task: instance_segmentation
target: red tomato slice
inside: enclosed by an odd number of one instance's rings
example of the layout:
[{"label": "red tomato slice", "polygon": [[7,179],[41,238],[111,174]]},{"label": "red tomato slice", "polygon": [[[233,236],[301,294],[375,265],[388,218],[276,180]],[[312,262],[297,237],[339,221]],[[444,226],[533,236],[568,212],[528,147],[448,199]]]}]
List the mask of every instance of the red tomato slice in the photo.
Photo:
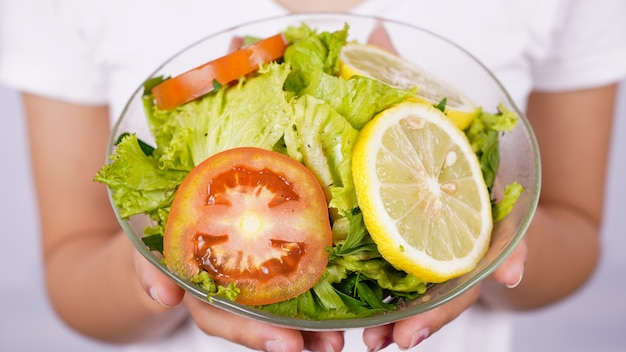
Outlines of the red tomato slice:
[{"label": "red tomato slice", "polygon": [[319,280],[328,262],[326,247],[333,245],[327,205],[322,188],[311,172],[297,161],[279,153],[258,148],[243,147],[228,150],[214,155],[192,169],[179,188],[172,203],[164,234],[164,253],[168,267],[173,273],[190,280],[202,270],[206,270],[217,284],[225,286],[233,282],[242,290],[236,302],[249,305],[262,305],[286,300],[306,292]]},{"label": "red tomato slice", "polygon": [[282,58],[288,43],[282,34],[277,34],[240,49],[234,52],[209,62],[170,79],[164,81],[151,90],[157,105],[161,109],[170,109],[205,95],[214,89],[214,80],[223,85],[227,84],[257,70],[260,65]]}]

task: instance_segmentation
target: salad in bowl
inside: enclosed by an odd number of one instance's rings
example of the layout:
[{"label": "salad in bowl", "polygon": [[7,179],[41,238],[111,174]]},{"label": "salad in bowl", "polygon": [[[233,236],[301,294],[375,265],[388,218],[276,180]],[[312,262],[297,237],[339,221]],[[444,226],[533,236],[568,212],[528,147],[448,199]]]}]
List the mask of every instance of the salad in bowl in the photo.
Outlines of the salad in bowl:
[{"label": "salad in bowl", "polygon": [[[94,178],[108,186],[113,206],[124,230],[140,252],[187,291],[210,304],[250,318],[302,329],[317,330],[372,326],[391,322],[437,307],[460,294],[490,274],[511,253],[530,224],[538,199],[540,174],[538,150],[530,125],[492,74],[467,52],[445,39],[418,28],[391,21],[347,14],[309,14],[284,16],[246,24],[208,37],[175,55],[142,84],[130,100],[111,134],[108,161]],[[370,42],[371,32],[384,30],[385,42]],[[438,56],[456,66],[447,71]],[[233,38],[243,40],[232,50],[228,50]],[[450,75],[448,71],[459,72],[459,65],[465,77]],[[472,81],[471,93],[464,82]]]}]

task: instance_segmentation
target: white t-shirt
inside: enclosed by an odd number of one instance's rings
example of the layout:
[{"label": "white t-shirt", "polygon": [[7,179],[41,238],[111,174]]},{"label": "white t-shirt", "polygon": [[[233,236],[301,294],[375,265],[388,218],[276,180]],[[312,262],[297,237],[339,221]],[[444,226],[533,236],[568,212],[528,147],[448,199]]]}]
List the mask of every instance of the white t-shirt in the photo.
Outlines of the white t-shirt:
[{"label": "white t-shirt", "polygon": [[[284,9],[272,1],[260,0],[209,1],[205,0],[117,0],[99,1],[75,0],[3,0],[0,5],[0,81],[18,89],[81,104],[110,104],[112,118],[118,116],[130,95],[159,64],[182,48],[210,34],[247,21],[287,13]],[[434,31],[464,47],[490,68],[507,89],[518,106],[524,109],[528,95],[533,90],[563,90],[582,89],[618,81],[626,75],[626,2],[622,0],[526,0],[514,1],[492,0],[398,0],[369,0],[362,3],[352,12],[394,19]],[[475,306],[419,345],[426,351],[458,351],[505,352],[510,350],[512,331],[509,313],[491,311]],[[148,344],[127,347],[132,351],[242,351],[247,349],[204,334],[190,322],[170,337]],[[347,332],[345,352],[365,350],[359,330]]]}]

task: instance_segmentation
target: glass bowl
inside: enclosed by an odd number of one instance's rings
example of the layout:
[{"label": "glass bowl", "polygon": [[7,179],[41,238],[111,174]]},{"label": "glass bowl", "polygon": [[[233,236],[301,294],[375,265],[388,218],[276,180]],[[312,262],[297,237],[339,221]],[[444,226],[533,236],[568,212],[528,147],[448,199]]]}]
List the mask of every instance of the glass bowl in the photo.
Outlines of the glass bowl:
[{"label": "glass bowl", "polygon": [[[188,292],[209,304],[239,315],[272,324],[307,330],[340,330],[382,325],[433,309],[455,298],[488,276],[506,259],[523,237],[534,215],[540,192],[540,162],[537,144],[529,122],[511,99],[504,88],[490,71],[469,53],[457,45],[433,33],[414,26],[380,18],[355,15],[321,13],[317,14],[293,14],[250,22],[209,36],[180,51],[158,68],[151,76],[174,76],[226,53],[233,37],[251,35],[258,37],[268,37],[286,29],[304,23],[315,29],[332,31],[339,30],[347,23],[350,27],[348,39],[364,43],[373,29],[382,24],[388,32],[395,47],[399,54],[449,83],[487,111],[494,112],[500,103],[518,115],[519,121],[513,131],[502,135],[500,144],[501,162],[496,184],[508,184],[516,180],[526,188],[511,213],[501,221],[494,224],[491,243],[488,251],[474,270],[462,276],[440,284],[431,284],[423,295],[392,311],[368,317],[336,320],[307,320],[276,315],[234,302],[219,296],[207,299],[207,293],[198,286],[172,274],[162,262],[158,253],[151,252],[141,239],[146,222],[146,217],[136,216],[126,219],[121,218],[117,209],[115,211],[121,225],[131,241],[141,254]],[[146,120],[141,96],[143,89],[138,81],[139,86],[128,102],[113,128],[108,149],[109,154],[114,152],[115,142],[122,133],[135,133],[144,141],[153,142]]]}]

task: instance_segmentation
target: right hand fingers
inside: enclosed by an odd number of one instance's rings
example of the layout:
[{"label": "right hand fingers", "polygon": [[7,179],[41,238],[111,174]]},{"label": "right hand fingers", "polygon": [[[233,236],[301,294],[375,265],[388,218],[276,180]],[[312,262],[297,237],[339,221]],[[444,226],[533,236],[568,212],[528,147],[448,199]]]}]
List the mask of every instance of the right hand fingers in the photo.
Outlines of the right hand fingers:
[{"label": "right hand fingers", "polygon": [[255,350],[270,351],[302,351],[306,348],[313,351],[340,351],[343,347],[343,333],[338,331],[328,332],[303,332],[267,324],[236,315],[210,305],[188,294],[184,301],[196,324],[208,335],[219,337]]}]

